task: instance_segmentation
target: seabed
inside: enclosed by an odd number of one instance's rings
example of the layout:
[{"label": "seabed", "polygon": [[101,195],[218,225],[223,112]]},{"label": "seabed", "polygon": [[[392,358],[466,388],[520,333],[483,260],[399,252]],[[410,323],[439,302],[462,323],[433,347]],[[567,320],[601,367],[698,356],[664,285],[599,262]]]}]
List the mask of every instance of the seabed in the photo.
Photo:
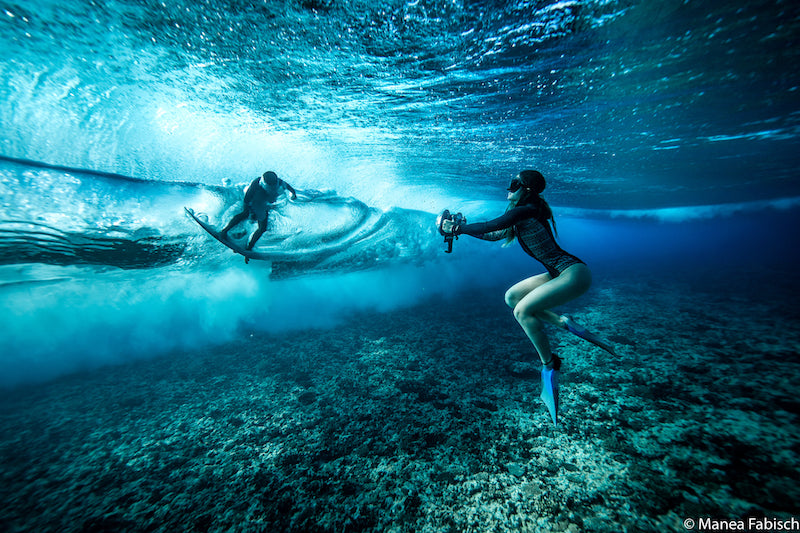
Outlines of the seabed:
[{"label": "seabed", "polygon": [[753,286],[753,275],[741,274],[694,276],[687,282],[661,278],[597,279],[592,291],[567,309],[580,323],[616,343],[617,358],[567,333],[553,330],[551,340],[563,360],[560,422],[556,427],[539,399],[540,369],[525,338],[502,301],[503,289],[461,294],[399,311],[351,316],[336,329],[253,335],[229,344],[105,368],[3,393],[0,406],[0,524],[2,531],[133,531],[640,532],[684,531],[684,518],[790,517],[800,515],[800,436],[797,385],[800,374],[800,310],[792,300],[800,284],[773,276],[769,284]]}]

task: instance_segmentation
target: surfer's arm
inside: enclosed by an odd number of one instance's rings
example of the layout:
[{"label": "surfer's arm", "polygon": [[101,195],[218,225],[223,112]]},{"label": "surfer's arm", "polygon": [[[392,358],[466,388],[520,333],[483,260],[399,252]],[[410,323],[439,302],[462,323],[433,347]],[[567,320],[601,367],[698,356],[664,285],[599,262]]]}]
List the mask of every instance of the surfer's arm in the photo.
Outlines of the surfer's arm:
[{"label": "surfer's arm", "polygon": [[244,203],[245,207],[249,207],[253,203],[257,188],[261,186],[258,185],[259,177],[251,182],[248,186],[245,191],[244,199]]},{"label": "surfer's arm", "polygon": [[297,199],[297,194],[294,188],[286,182],[282,180],[281,179],[281,183],[285,190],[288,190],[292,195],[292,200]]},{"label": "surfer's arm", "polygon": [[254,193],[252,185],[246,189],[244,197],[244,202],[245,206],[249,206],[252,202],[253,201]]}]

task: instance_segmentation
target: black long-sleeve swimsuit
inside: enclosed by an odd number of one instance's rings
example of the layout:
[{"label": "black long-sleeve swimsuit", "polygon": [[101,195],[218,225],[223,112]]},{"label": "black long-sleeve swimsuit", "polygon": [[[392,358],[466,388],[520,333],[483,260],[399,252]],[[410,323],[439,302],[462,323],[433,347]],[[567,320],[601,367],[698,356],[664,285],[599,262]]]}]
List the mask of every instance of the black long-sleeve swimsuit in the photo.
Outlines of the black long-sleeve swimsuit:
[{"label": "black long-sleeve swimsuit", "polygon": [[525,252],[544,265],[550,275],[555,278],[572,265],[583,263],[580,259],[566,252],[558,246],[551,230],[550,225],[537,206],[528,204],[510,209],[498,218],[485,222],[461,225],[453,229],[455,234],[465,234],[485,240],[496,241],[504,238],[504,230],[512,227],[517,239]]}]

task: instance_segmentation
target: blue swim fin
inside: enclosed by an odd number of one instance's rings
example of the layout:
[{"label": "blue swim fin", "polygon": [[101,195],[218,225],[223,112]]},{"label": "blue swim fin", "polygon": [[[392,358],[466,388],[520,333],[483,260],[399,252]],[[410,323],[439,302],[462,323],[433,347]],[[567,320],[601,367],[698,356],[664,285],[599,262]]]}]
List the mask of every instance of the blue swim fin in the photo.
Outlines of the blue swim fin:
[{"label": "blue swim fin", "polygon": [[573,318],[564,314],[561,318],[563,319],[567,329],[569,332],[587,341],[616,356],[616,354],[611,344],[598,336],[590,332],[575,322]]},{"label": "blue swim fin", "polygon": [[541,398],[548,409],[554,423],[557,424],[558,418],[559,396],[559,378],[560,372],[552,369],[542,368],[542,387]]}]

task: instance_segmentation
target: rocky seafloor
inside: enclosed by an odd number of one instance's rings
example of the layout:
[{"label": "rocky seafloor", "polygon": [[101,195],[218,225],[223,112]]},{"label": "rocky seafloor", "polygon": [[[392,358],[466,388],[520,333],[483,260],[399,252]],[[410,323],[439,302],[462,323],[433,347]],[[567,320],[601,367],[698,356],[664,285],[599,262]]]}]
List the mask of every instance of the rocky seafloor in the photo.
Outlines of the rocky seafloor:
[{"label": "rocky seafloor", "polygon": [[465,293],[392,312],[350,316],[336,329],[299,331],[278,335],[258,333],[225,345],[114,366],[3,392],[0,401],[0,531],[220,531],[553,532],[684,531],[683,519],[800,516],[800,401],[797,396],[800,373],[800,307],[793,302],[799,285],[783,278],[760,281],[741,273],[724,278],[597,280],[591,292],[563,310],[616,344],[617,358],[565,332],[552,331],[551,342],[563,359],[560,424],[555,428],[540,400],[539,368],[530,346],[502,300],[502,290]]}]

